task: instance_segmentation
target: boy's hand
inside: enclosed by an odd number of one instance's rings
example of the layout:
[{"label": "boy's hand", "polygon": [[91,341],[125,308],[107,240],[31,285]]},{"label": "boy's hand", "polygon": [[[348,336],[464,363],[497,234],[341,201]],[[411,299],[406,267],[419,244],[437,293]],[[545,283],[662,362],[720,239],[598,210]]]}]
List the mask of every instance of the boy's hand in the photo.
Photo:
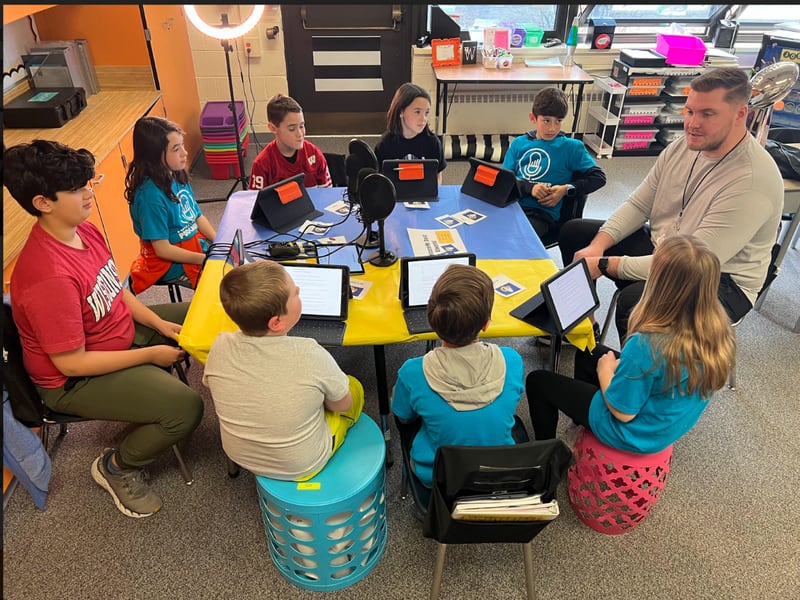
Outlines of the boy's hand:
[{"label": "boy's hand", "polygon": [[155,328],[161,335],[167,338],[173,339],[177,341],[177,335],[181,330],[182,326],[179,324],[160,319]]},{"label": "boy's hand", "polygon": [[161,367],[168,367],[177,362],[185,358],[186,353],[182,348],[170,346],[165,344],[150,347],[150,362]]},{"label": "boy's hand", "polygon": [[567,194],[568,188],[566,185],[555,185],[555,186],[545,183],[534,184],[531,193],[531,195],[536,198],[540,205],[547,207],[554,207]]}]

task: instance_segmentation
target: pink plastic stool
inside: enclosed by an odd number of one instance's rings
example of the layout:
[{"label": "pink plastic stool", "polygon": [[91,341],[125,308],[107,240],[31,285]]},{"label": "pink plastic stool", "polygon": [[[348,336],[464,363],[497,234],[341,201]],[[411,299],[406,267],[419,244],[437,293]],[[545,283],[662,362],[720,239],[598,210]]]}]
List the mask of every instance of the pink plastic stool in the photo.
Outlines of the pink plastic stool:
[{"label": "pink plastic stool", "polygon": [[589,527],[601,533],[613,535],[627,533],[642,522],[659,498],[669,473],[673,449],[672,445],[655,454],[639,454],[612,448],[602,443],[585,427],[579,434],[573,450],[576,461],[568,470],[568,487],[570,502],[578,518]]}]

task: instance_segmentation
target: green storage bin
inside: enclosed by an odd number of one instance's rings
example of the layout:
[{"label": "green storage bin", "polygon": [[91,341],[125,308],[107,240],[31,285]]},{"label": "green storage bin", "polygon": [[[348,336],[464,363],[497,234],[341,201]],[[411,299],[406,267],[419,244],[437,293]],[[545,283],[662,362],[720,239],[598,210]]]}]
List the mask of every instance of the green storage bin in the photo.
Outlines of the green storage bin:
[{"label": "green storage bin", "polygon": [[536,47],[540,46],[544,34],[544,30],[532,24],[523,24],[522,26],[525,30],[526,33],[524,41],[524,47]]}]

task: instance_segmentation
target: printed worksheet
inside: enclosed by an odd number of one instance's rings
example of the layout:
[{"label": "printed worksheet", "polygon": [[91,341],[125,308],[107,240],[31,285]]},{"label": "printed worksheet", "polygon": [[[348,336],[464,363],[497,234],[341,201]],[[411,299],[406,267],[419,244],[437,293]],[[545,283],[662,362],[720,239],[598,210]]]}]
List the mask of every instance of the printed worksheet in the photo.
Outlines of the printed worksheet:
[{"label": "printed worksheet", "polygon": [[408,228],[408,232],[414,256],[428,256],[444,254],[453,254],[467,252],[466,247],[457,230],[453,229],[441,230],[432,230]]}]

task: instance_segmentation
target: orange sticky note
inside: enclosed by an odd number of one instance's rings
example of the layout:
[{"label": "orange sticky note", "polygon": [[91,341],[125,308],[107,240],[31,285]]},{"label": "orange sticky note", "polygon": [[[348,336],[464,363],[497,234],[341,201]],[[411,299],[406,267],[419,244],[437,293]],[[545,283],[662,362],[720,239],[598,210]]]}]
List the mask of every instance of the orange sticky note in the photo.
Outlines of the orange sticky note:
[{"label": "orange sticky note", "polygon": [[423,163],[408,163],[399,165],[399,180],[420,180],[424,179],[424,168]]},{"label": "orange sticky note", "polygon": [[300,187],[296,181],[293,181],[276,188],[276,192],[277,192],[281,203],[285,205],[301,197],[302,193]]},{"label": "orange sticky note", "polygon": [[499,170],[488,167],[484,165],[478,165],[474,177],[475,181],[491,187],[494,186]]}]

